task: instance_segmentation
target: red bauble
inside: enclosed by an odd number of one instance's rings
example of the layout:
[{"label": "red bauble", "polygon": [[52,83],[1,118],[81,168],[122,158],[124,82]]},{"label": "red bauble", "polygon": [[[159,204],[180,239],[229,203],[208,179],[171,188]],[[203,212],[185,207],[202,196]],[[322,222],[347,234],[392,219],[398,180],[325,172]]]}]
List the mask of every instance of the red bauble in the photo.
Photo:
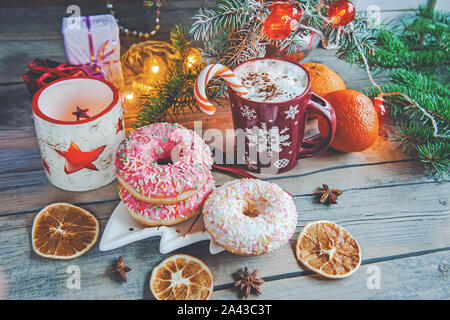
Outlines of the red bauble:
[{"label": "red bauble", "polygon": [[352,2],[345,0],[338,0],[331,4],[328,9],[327,14],[329,19],[331,23],[337,26],[343,26],[348,24],[353,21],[356,11],[354,6]]},{"label": "red bauble", "polygon": [[270,14],[266,19],[264,23],[264,30],[266,34],[270,39],[275,40],[282,40],[288,37],[292,32],[292,30],[289,23],[287,23],[281,20],[279,16],[277,16]]},{"label": "red bauble", "polygon": [[380,127],[386,122],[387,118],[387,110],[383,103],[384,103],[384,99],[383,99],[380,97],[376,97],[373,99],[373,103],[376,111],[378,115],[379,125]]},{"label": "red bauble", "polygon": [[296,27],[299,19],[301,17],[302,13],[296,6],[290,3],[273,3],[270,8],[270,15],[266,19],[264,23],[264,30],[266,34],[270,39],[275,40],[282,40],[288,37]]},{"label": "red bauble", "polygon": [[302,12],[294,5],[290,3],[273,3],[270,8],[271,15],[272,14],[282,15],[283,14],[288,16],[292,19],[298,20],[302,15]]}]

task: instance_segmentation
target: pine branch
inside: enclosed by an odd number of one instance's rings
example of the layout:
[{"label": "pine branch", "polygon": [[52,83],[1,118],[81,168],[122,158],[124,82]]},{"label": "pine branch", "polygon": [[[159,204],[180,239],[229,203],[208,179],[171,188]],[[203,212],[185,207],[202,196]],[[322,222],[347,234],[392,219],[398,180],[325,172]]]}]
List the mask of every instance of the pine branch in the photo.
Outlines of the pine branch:
[{"label": "pine branch", "polygon": [[[186,63],[191,45],[187,30],[178,24],[171,30],[170,37],[172,45],[175,49],[179,58],[173,61],[174,65],[169,71],[169,75],[167,79],[153,84],[153,90],[147,94],[143,94],[140,98],[141,109],[134,124],[135,128],[153,123],[165,121],[176,121],[176,117],[189,111],[193,113],[199,111],[197,102],[194,97],[194,83],[202,67],[200,64],[187,69]],[[217,95],[217,89],[209,89],[208,94],[214,102]]]},{"label": "pine branch", "polygon": [[[386,69],[393,69],[390,82],[381,86],[383,92],[402,92],[418,103],[423,108],[435,119],[438,130],[441,136],[450,136],[450,102],[449,65],[450,67],[448,29],[449,13],[432,12],[425,8],[420,8],[416,16],[412,19],[403,21],[403,29],[399,34],[384,28],[374,34],[378,48],[373,56],[368,56],[369,63],[373,68]],[[406,101],[399,95],[385,97],[385,104],[398,127],[400,140],[404,151],[416,156],[429,171],[430,175],[438,179],[443,179],[449,176],[450,139],[437,137],[430,119],[420,110]],[[372,97],[377,96],[379,92],[378,88],[373,87],[366,90],[367,94]]]},{"label": "pine branch", "polygon": [[[433,72],[437,69],[445,70],[450,61],[450,49],[449,25],[441,22],[448,22],[448,14],[440,13],[433,13],[429,19],[430,13],[425,9],[420,9],[414,20],[408,19],[403,19],[403,27],[400,33],[397,33],[385,26],[375,29],[366,29],[370,33],[365,36],[371,38],[377,48],[374,55],[368,54],[366,56],[370,64],[373,69],[415,69],[419,68],[429,74]],[[349,62],[356,62],[362,65],[362,60],[357,51],[347,47],[343,49],[351,59],[343,58]]]},{"label": "pine branch", "polygon": [[[334,0],[308,0],[290,1],[302,9],[303,13],[296,29],[284,40],[278,41],[270,40],[264,32],[263,23],[270,12],[269,8],[274,1],[240,0],[220,0],[218,5],[211,9],[201,9],[195,17],[190,31],[194,39],[203,43],[202,56],[210,63],[222,63],[232,68],[240,62],[265,55],[265,47],[270,45],[285,50],[287,54],[295,52],[303,39],[314,31],[319,34],[325,47],[336,45],[338,49],[337,56],[345,61],[365,66],[360,49],[366,58],[372,72],[392,70],[391,82],[381,86],[383,92],[402,92],[418,103],[435,120],[440,135],[448,135],[450,130],[450,88],[450,58],[449,13],[435,12],[425,7],[420,7],[414,19],[404,19],[401,25],[393,26],[386,24],[374,26],[363,13],[358,13],[350,27],[337,28],[320,17],[326,15],[326,8]],[[390,113],[399,127],[400,138],[406,151],[412,153],[437,176],[448,175],[449,142],[436,137],[432,121],[418,108],[397,95],[386,97],[386,104]],[[224,94],[226,88],[221,80],[215,79],[212,87],[216,93]],[[369,88],[366,93],[373,97],[379,94],[378,88]],[[321,8],[317,11],[319,3],[324,4]]]},{"label": "pine branch", "polygon": [[450,163],[450,144],[442,142],[434,143],[427,142],[429,143],[417,146],[417,150],[420,161],[426,165],[430,170],[430,175],[437,179],[445,179],[448,175],[448,170]]},{"label": "pine branch", "polygon": [[215,9],[200,9],[198,14],[193,17],[194,21],[190,30],[190,32],[193,36],[194,40],[199,41],[199,40],[208,41],[214,38],[218,33],[228,33],[229,29],[241,30],[242,26],[249,22],[250,16],[249,9],[250,9],[249,5],[251,2],[244,0],[221,0]]}]

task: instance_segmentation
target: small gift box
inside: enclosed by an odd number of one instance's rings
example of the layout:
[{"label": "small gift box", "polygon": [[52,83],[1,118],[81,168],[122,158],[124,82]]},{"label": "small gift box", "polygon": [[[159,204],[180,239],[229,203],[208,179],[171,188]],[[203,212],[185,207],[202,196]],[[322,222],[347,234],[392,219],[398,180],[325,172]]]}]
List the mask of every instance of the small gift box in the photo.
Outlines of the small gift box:
[{"label": "small gift box", "polygon": [[64,37],[65,49],[68,62],[74,65],[83,66],[91,69],[93,73],[98,72],[103,73],[104,77],[118,88],[122,87],[123,81],[123,77],[120,59],[120,49],[119,28],[113,15],[97,15],[82,17],[69,17],[63,18],[62,27],[62,32]]},{"label": "small gift box", "polygon": [[32,95],[39,89],[44,86],[58,79],[70,77],[86,76],[88,73],[80,67],[57,62],[48,59],[44,60],[36,59],[29,64],[30,70],[23,75],[24,81],[29,91]]}]

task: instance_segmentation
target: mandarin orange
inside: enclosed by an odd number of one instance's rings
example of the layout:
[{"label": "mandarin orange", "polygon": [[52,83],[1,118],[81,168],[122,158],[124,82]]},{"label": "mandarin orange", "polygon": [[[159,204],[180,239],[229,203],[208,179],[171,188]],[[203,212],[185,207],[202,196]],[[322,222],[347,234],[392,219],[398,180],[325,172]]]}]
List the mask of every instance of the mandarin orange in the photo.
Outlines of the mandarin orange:
[{"label": "mandarin orange", "polygon": [[[335,149],[345,152],[357,152],[362,151],[368,148],[377,140],[379,127],[378,118],[377,113],[373,104],[369,97],[355,90],[347,89],[330,92],[323,97],[333,106],[336,114],[336,133],[331,145]],[[328,127],[324,119],[319,118],[318,124],[322,136],[327,136]]]},{"label": "mandarin orange", "polygon": [[303,64],[303,65],[308,71],[311,77],[311,90],[318,95],[323,96],[328,93],[333,91],[346,89],[346,86],[342,78],[334,71],[328,67],[319,63],[311,62]]}]

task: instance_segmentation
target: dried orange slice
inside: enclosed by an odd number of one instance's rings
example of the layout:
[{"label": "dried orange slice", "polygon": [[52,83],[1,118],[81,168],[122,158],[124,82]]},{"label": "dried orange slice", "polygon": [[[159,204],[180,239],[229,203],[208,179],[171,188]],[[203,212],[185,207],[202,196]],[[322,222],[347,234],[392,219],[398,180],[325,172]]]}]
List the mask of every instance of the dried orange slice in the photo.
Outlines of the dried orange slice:
[{"label": "dried orange slice", "polygon": [[345,229],[334,223],[329,221],[318,221],[307,224],[297,238],[296,251],[297,259],[305,266],[311,270],[329,278],[344,278],[352,274],[359,268],[361,261],[361,251],[357,242]]},{"label": "dried orange slice", "polygon": [[155,298],[159,300],[206,300],[210,298],[213,292],[214,280],[212,272],[204,262],[194,257],[183,254],[176,254],[164,260],[153,269],[150,280],[150,289]]},{"label": "dried orange slice", "polygon": [[89,212],[83,209],[73,205],[65,203],[54,203],[41,210],[35,217],[32,229],[32,246],[34,251],[39,255],[47,258],[58,259],[72,259],[80,256],[87,252],[97,241],[99,234],[99,224],[96,218]]}]

